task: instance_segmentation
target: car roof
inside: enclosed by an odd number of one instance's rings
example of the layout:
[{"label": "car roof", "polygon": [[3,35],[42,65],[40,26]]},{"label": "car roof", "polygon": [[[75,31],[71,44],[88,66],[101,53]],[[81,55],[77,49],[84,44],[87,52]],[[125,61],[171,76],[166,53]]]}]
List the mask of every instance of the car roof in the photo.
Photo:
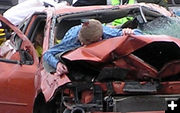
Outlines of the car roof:
[{"label": "car roof", "polygon": [[152,11],[156,11],[166,16],[171,16],[172,14],[172,13],[168,11],[168,10],[164,8],[159,6],[159,5],[148,3],[136,3],[138,4],[133,4],[121,5],[117,6],[107,5],[91,6],[75,7],[70,6],[62,7],[54,9],[54,14],[57,15],[67,13],[72,13],[83,12],[97,10],[118,10],[116,9],[120,10],[123,10],[135,8],[139,8],[142,7]]}]

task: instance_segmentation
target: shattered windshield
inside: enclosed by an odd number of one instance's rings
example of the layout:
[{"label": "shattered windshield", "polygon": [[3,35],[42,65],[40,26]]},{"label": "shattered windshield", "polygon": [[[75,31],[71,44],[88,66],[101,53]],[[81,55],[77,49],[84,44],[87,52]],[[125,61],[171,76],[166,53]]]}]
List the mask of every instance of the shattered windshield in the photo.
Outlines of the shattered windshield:
[{"label": "shattered windshield", "polygon": [[159,17],[151,21],[152,22],[144,23],[141,27],[140,25],[140,29],[146,34],[159,35],[168,35],[174,37],[180,38],[180,31],[179,33],[180,27],[180,18],[178,17],[168,17],[162,16],[164,17]]}]

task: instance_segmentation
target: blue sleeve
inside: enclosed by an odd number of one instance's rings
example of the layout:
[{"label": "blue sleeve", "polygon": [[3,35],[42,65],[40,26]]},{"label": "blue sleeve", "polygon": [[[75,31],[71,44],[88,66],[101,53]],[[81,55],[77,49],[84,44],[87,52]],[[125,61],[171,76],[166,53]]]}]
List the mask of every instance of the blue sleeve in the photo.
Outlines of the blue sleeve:
[{"label": "blue sleeve", "polygon": [[105,26],[103,26],[103,39],[107,39],[119,36],[122,36],[122,29],[118,29]]},{"label": "blue sleeve", "polygon": [[72,27],[65,35],[60,44],[58,44],[46,51],[43,56],[43,60],[48,64],[53,67],[56,68],[57,64],[59,61],[60,60],[56,58],[55,55],[69,50],[76,48],[80,46],[80,42],[77,39],[78,33],[81,27],[82,26],[74,26],[76,27]]},{"label": "blue sleeve", "polygon": [[142,31],[138,29],[133,29],[135,35],[143,35]]},{"label": "blue sleeve", "polygon": [[[122,29],[113,28],[105,26],[103,26],[103,39],[107,39],[115,37],[122,36]],[[137,35],[143,35],[142,31],[138,29],[132,29],[134,30],[134,34]]]}]

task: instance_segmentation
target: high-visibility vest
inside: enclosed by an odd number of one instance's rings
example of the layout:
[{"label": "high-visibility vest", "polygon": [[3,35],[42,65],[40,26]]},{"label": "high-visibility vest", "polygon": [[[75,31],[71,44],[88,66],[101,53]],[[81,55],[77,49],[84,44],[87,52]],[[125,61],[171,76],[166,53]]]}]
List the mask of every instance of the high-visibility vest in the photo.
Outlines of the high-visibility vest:
[{"label": "high-visibility vest", "polygon": [[35,47],[38,57],[41,57],[42,55],[43,50],[41,46],[36,46],[38,47]]},{"label": "high-visibility vest", "polygon": [[[120,4],[121,0],[111,0],[111,4],[114,5],[120,5],[121,3]],[[133,0],[128,0],[128,4],[134,4],[136,2]]]},{"label": "high-visibility vest", "polygon": [[[112,23],[112,25],[116,26],[119,25],[120,25],[128,21],[128,20],[132,20],[134,18],[130,17],[125,17],[123,18],[114,20]],[[120,1],[122,0],[111,0],[111,4],[114,5],[120,5]],[[135,2],[135,0],[128,0],[128,4],[134,4]]]},{"label": "high-visibility vest", "polygon": [[4,29],[0,28],[0,45],[6,40],[5,35]]},{"label": "high-visibility vest", "polygon": [[4,31],[5,30],[0,28],[0,36],[4,36],[5,35]]}]

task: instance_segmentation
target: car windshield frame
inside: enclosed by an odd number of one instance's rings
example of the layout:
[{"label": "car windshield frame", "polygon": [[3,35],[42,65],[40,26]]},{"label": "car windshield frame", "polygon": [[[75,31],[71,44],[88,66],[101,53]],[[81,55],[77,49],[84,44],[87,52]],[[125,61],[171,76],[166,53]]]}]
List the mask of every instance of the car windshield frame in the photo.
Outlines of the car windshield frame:
[{"label": "car windshield frame", "polygon": [[[76,25],[80,25],[82,22],[83,21],[87,19],[97,19],[101,21],[103,23],[109,23],[116,19],[117,19],[129,16],[129,17],[133,17],[138,19],[139,23],[145,23],[148,21],[158,17],[162,16],[164,15],[155,10],[148,7],[143,6],[139,5],[133,5],[133,8],[132,6],[123,8],[119,8],[118,6],[114,6],[111,8],[106,8],[84,11],[67,13],[56,15],[52,18],[52,22],[51,27],[52,28],[50,34],[50,38],[49,47],[55,46],[54,45],[54,33],[55,25],[57,24],[61,24],[63,27],[63,30],[61,34],[62,35],[57,38],[62,37],[59,39],[62,39],[66,32],[72,27]],[[67,24],[63,26],[64,23],[63,23],[64,21],[68,22],[72,22],[71,24],[67,25]]]}]

